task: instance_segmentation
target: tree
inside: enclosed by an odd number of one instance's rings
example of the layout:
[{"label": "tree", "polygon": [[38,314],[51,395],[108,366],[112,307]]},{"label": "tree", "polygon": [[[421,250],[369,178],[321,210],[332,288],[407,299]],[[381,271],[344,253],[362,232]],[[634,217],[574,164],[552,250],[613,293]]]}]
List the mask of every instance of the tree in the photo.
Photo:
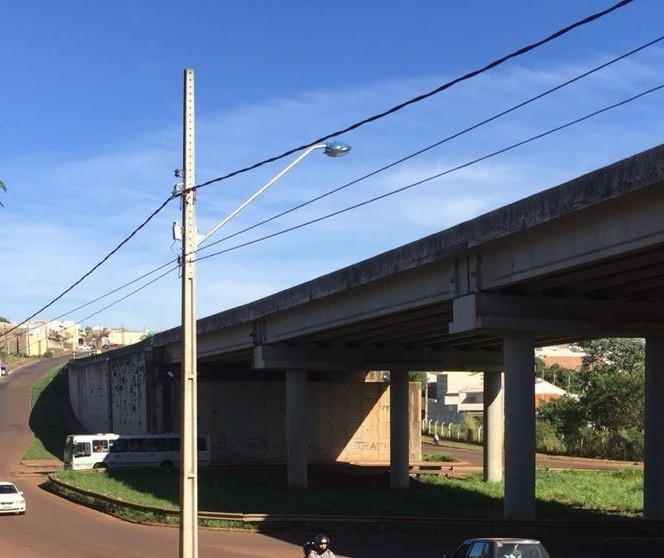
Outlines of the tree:
[{"label": "tree", "polygon": [[643,400],[644,394],[645,346],[642,339],[618,339],[612,338],[588,342],[582,345],[587,355],[578,374],[578,396],[562,398],[540,406],[538,410],[538,421],[555,429],[560,440],[564,440],[568,453],[626,459],[641,459],[643,450],[643,425],[644,417]]},{"label": "tree", "polygon": [[643,339],[618,339],[612,338],[593,341],[582,345],[587,354],[584,360],[579,376],[581,388],[580,406],[585,409],[586,420],[597,430],[643,429],[643,410],[645,371],[645,345]]},{"label": "tree", "polygon": [[570,393],[576,393],[578,390],[578,380],[579,374],[577,371],[563,367],[557,364],[553,364],[550,366],[545,366],[542,360],[542,366],[538,367],[536,361],[536,376]]},{"label": "tree", "polygon": [[[0,190],[3,190],[1,191],[6,192],[6,187],[3,181],[0,180]],[[0,207],[4,207],[4,206],[1,201],[0,203]]]},{"label": "tree", "polygon": [[0,316],[0,323],[10,323],[10,320],[4,317],[5,316]]}]

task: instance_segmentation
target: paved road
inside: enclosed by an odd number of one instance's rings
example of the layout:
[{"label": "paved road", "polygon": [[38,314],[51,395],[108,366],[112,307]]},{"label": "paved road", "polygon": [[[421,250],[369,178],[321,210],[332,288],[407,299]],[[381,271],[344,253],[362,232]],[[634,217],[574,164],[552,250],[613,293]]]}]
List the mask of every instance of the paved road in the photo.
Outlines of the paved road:
[{"label": "paved road", "polygon": [[[177,558],[179,531],[175,528],[134,525],[74,504],[50,494],[38,487],[45,479],[20,463],[20,458],[33,439],[28,426],[31,387],[53,364],[53,360],[29,365],[0,380],[0,477],[13,479],[25,492],[29,508],[26,515],[0,517],[0,557],[23,558],[68,558],[81,556],[85,558]],[[255,533],[199,530],[199,558],[246,558],[251,557],[292,558],[301,557],[301,545],[305,537],[302,532]],[[444,551],[451,551],[459,540],[459,536],[437,537],[394,535],[386,533],[381,536],[346,535],[331,532],[333,547],[339,558],[440,558]],[[544,540],[555,558],[616,558],[626,556],[662,556],[663,541],[576,541],[572,539]]]}]

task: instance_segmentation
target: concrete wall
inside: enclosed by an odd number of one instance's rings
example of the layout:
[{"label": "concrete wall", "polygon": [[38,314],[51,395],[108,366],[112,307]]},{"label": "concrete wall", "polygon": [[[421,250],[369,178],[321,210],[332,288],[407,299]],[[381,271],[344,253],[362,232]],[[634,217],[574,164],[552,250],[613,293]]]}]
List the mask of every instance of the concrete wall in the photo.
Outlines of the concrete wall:
[{"label": "concrete wall", "polygon": [[97,358],[73,360],[68,363],[68,374],[70,399],[76,418],[89,432],[108,432],[139,433],[152,431],[148,413],[148,377],[147,373],[150,360],[149,354],[145,352],[135,352],[110,358]]},{"label": "concrete wall", "polygon": [[91,432],[111,432],[109,387],[108,374],[108,361],[94,362],[83,365],[79,362],[69,362],[68,369],[69,397],[74,414],[81,425]]},{"label": "concrete wall", "polygon": [[[114,357],[95,357],[71,361],[68,368],[70,399],[77,419],[89,432],[110,432],[137,433],[170,430],[179,431],[180,413],[178,389],[165,389],[164,381],[157,381],[148,353],[125,352],[119,354],[114,350]],[[210,436],[213,461],[285,462],[285,384],[281,381],[261,381],[245,382],[198,378],[198,431]],[[311,463],[348,462],[388,463],[390,458],[389,403],[389,383],[354,382],[308,382],[309,438],[309,458]],[[419,382],[410,385],[410,460],[421,460],[420,401]]]},{"label": "concrete wall", "polygon": [[[389,427],[389,385],[384,383],[336,382],[309,382],[308,387],[309,434],[309,458],[311,463],[328,463],[332,461],[353,462],[388,463],[390,456]],[[285,385],[280,382],[210,382],[202,389],[199,383],[199,432],[210,434],[213,459],[220,461],[252,461],[283,462],[285,458]],[[411,461],[421,460],[421,434],[419,425],[420,401],[418,384],[412,384],[410,395],[410,419]]]}]

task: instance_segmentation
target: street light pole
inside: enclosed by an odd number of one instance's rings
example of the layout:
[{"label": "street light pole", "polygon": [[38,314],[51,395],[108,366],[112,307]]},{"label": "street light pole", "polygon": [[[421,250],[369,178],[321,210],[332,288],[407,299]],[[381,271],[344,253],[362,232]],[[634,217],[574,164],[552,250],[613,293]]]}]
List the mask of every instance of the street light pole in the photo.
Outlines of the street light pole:
[{"label": "street light pole", "polygon": [[324,149],[324,153],[331,157],[340,157],[346,154],[350,151],[350,146],[337,141],[333,142],[315,144],[309,147],[288,165],[257,191],[221,221],[207,234],[198,240],[198,246],[203,243],[219,229],[234,217],[256,198],[269,188],[279,179],[313,151],[319,149]]},{"label": "street light pole", "polygon": [[179,558],[198,558],[198,522],[197,435],[197,350],[195,301],[196,289],[195,258],[196,254],[195,193],[195,137],[194,114],[194,80],[193,69],[184,69],[183,138],[182,241],[181,269],[182,279],[182,321],[181,396],[180,501]]},{"label": "street light pole", "polygon": [[179,558],[198,558],[198,517],[197,388],[196,287],[195,259],[198,246],[310,153],[317,149],[324,149],[325,154],[331,157],[340,157],[351,151],[348,145],[338,142],[319,143],[311,146],[218,224],[202,239],[198,240],[195,219],[195,136],[194,113],[194,82],[193,69],[184,69],[182,201],[182,251],[181,256],[182,292],[182,317],[181,392],[180,503]]}]

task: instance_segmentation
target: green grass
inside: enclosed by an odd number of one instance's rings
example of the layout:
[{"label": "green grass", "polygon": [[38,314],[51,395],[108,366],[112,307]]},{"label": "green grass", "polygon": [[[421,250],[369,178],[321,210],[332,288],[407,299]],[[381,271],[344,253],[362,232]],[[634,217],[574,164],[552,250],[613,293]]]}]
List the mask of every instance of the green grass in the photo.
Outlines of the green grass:
[{"label": "green grass", "polygon": [[432,453],[430,454],[423,454],[422,459],[424,461],[441,462],[456,462],[457,460],[455,457],[449,454],[441,453]]},{"label": "green grass", "polygon": [[32,408],[29,420],[29,425],[35,436],[33,443],[24,456],[28,460],[40,460],[61,459],[65,436],[69,433],[67,411],[69,398],[67,377],[61,364],[51,369],[32,389]]},{"label": "green grass", "polygon": [[[477,473],[467,478],[448,478],[424,474],[412,480],[409,490],[390,490],[386,471],[355,472],[312,469],[309,489],[303,492],[286,489],[285,472],[280,466],[267,469],[213,468],[199,471],[199,510],[245,513],[358,515],[487,518],[501,518],[503,512],[502,483],[485,483]],[[614,472],[568,471],[539,470],[536,475],[537,514],[540,519],[597,519],[611,517],[637,517],[642,511],[642,471],[635,468]],[[179,473],[175,472],[111,472],[99,473],[63,471],[54,475],[57,479],[82,489],[140,505],[177,510],[179,494]]]}]

